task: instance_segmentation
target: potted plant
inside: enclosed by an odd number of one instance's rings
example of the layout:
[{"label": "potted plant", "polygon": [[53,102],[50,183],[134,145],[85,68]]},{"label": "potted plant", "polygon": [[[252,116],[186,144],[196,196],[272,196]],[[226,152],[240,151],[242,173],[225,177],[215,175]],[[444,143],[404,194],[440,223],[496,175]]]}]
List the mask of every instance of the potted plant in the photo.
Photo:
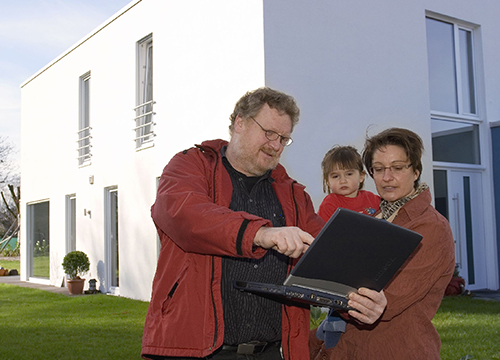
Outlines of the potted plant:
[{"label": "potted plant", "polygon": [[466,292],[465,287],[465,281],[459,274],[458,265],[456,265],[455,268],[453,276],[445,291],[445,295],[447,296],[454,295],[461,295],[465,293]]},{"label": "potted plant", "polygon": [[69,293],[73,295],[82,294],[85,280],[80,277],[89,271],[90,263],[88,257],[84,252],[80,251],[73,251],[66,254],[63,260],[62,264],[64,271],[68,277],[67,282],[66,280]]}]

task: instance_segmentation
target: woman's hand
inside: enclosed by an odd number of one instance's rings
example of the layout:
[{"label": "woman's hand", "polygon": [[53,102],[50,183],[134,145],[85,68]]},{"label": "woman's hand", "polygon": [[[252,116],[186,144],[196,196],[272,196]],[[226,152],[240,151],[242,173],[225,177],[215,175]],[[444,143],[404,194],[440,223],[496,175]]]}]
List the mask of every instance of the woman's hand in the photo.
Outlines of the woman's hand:
[{"label": "woman's hand", "polygon": [[363,323],[368,324],[373,324],[381,317],[387,305],[387,300],[383,291],[383,289],[379,292],[365,288],[360,288],[357,293],[350,293],[349,298],[348,305],[357,310],[351,310],[348,312],[350,316]]}]

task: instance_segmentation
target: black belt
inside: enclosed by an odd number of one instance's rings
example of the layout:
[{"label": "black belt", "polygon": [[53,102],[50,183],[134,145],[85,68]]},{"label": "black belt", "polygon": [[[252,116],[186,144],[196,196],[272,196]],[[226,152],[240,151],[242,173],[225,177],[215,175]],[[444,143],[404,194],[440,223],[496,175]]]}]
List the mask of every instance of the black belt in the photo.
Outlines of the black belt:
[{"label": "black belt", "polygon": [[239,354],[252,354],[261,353],[274,347],[278,347],[281,345],[281,341],[271,342],[265,342],[253,341],[251,342],[238,344],[233,346],[231,345],[223,345],[222,351],[228,351],[235,352]]}]

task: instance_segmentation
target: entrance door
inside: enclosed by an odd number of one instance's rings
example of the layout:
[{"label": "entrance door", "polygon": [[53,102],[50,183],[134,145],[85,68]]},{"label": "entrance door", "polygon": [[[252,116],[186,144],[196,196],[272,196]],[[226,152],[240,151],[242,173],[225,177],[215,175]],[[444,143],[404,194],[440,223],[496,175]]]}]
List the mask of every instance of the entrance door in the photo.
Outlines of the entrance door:
[{"label": "entrance door", "polygon": [[449,220],[455,243],[455,256],[460,276],[465,279],[467,289],[472,290],[485,289],[487,285],[486,280],[485,243],[484,222],[482,197],[481,172],[466,171],[447,169],[449,170],[434,170],[434,179],[436,208]]}]

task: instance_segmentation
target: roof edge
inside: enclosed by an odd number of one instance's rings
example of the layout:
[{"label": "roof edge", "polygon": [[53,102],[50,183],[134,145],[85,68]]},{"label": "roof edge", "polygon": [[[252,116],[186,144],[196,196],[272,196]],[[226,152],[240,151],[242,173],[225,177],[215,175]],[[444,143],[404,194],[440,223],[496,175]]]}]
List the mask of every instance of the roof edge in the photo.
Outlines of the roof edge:
[{"label": "roof edge", "polygon": [[108,26],[135,6],[143,0],[134,0],[118,11],[116,13],[106,20],[78,42],[60,55],[37,72],[21,84],[20,87],[21,89],[39,76],[64,58],[82,45],[90,39],[96,35]]}]

